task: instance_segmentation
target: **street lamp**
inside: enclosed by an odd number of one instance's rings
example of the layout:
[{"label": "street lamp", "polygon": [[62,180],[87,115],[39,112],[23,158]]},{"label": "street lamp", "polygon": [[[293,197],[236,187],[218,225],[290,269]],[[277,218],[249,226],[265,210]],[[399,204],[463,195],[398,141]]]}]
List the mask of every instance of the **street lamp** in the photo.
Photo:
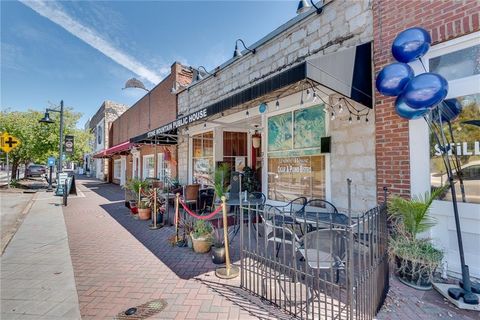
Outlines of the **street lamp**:
[{"label": "street lamp", "polygon": [[[64,105],[63,100],[61,100],[59,109],[54,109],[46,108],[46,110],[43,118],[39,120],[40,123],[44,123],[49,124],[56,122],[50,118],[50,116],[49,112],[55,112],[60,113],[60,130],[59,151],[58,170],[57,174],[58,174],[63,171],[62,170],[63,147],[63,131],[64,123],[63,119],[64,113]],[[51,176],[50,174],[49,188],[51,191]]]},{"label": "street lamp", "polygon": [[135,78],[130,78],[132,79],[127,80],[123,89],[121,90],[132,88],[142,89],[146,91],[148,94],[148,109],[149,113],[148,118],[148,129],[150,129],[151,123],[150,119],[151,113],[150,92],[141,81]]}]

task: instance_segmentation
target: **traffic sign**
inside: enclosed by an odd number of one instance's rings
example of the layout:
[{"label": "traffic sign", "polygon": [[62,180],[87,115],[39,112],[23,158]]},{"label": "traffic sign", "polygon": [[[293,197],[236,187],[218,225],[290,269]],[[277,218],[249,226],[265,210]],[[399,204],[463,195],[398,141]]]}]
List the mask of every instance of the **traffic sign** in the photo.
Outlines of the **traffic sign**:
[{"label": "traffic sign", "polygon": [[0,137],[0,147],[4,152],[8,153],[12,150],[17,147],[21,144],[19,140],[15,137],[11,135],[7,132],[4,132]]},{"label": "traffic sign", "polygon": [[65,152],[68,153],[73,153],[74,149],[74,136],[72,135],[66,135],[65,138]]},{"label": "traffic sign", "polygon": [[47,162],[49,167],[51,167],[55,166],[55,157],[49,157]]}]

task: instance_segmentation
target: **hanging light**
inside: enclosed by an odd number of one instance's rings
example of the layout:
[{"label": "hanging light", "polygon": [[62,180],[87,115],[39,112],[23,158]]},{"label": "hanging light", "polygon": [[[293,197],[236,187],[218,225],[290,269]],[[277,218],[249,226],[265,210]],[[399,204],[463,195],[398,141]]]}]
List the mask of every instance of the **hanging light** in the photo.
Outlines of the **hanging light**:
[{"label": "hanging light", "polygon": [[233,58],[240,57],[243,55],[238,47],[238,42],[240,42],[247,51],[252,53],[254,54],[256,53],[256,49],[250,49],[247,47],[242,39],[237,39],[235,43],[235,49],[234,51]]},{"label": "hanging light", "polygon": [[299,14],[301,14],[309,10],[311,6],[310,5],[306,0],[300,0],[298,4],[296,13]]},{"label": "hanging light", "polygon": [[317,98],[318,98],[317,95],[316,91],[314,89],[313,92],[313,97],[312,102],[316,102]]},{"label": "hanging light", "polygon": [[279,111],[280,105],[280,104],[278,100],[278,98],[275,105],[277,111],[278,109]]},{"label": "hanging light", "polygon": [[335,120],[335,114],[333,111],[331,114],[331,120]]},{"label": "hanging light", "polygon": [[248,119],[249,115],[250,115],[248,109],[246,112],[246,116]]},{"label": "hanging light", "polygon": [[258,149],[260,147],[261,143],[261,138],[255,133],[256,134],[252,136],[252,144],[253,148]]},{"label": "hanging light", "polygon": [[357,121],[360,121],[360,117],[361,116],[357,115]]},{"label": "hanging light", "polygon": [[366,121],[368,124],[369,121],[367,116],[365,119],[365,123]]},{"label": "hanging light", "polygon": [[207,123],[205,122],[204,124],[204,128],[206,128],[207,127]]},{"label": "hanging light", "polygon": [[349,124],[352,124],[352,117],[350,115],[349,120]]}]

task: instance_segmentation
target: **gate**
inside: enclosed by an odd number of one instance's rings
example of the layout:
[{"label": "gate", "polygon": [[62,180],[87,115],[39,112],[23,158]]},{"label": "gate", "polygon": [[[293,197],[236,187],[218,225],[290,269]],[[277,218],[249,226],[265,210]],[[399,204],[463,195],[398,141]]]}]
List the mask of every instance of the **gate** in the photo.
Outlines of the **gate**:
[{"label": "gate", "polygon": [[385,203],[371,209],[356,218],[350,213],[344,214],[329,210],[327,202],[320,203],[298,204],[293,203],[284,207],[277,207],[266,205],[244,205],[239,208],[245,223],[240,223],[241,287],[269,303],[274,304],[288,314],[300,319],[373,319],[383,303],[388,291],[389,279],[387,248],[387,212]]}]

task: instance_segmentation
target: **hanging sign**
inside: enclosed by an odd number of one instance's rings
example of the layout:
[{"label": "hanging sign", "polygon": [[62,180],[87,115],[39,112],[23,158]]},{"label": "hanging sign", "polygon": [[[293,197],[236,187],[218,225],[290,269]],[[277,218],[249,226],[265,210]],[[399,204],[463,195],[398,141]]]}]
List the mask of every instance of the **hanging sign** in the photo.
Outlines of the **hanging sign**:
[{"label": "hanging sign", "polygon": [[68,153],[73,153],[74,151],[74,136],[72,135],[66,135],[65,138],[65,142],[64,144],[65,148],[65,152]]}]

